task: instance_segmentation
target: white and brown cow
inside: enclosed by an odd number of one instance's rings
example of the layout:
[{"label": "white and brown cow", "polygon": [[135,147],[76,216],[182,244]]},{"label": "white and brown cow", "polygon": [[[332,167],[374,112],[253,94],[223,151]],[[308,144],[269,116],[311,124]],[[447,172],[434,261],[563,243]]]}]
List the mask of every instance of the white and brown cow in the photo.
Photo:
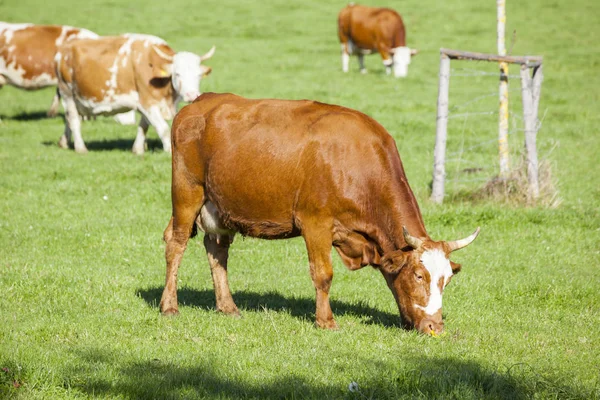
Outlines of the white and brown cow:
[{"label": "white and brown cow", "polygon": [[56,64],[59,90],[63,99],[66,113],[65,132],[59,142],[60,147],[67,148],[72,134],[75,151],[82,153],[87,152],[81,133],[80,116],[113,115],[136,109],[142,115],[133,147],[133,153],[142,154],[145,149],[146,134],[150,124],[155,128],[162,142],[165,151],[171,151],[170,128],[165,119],[174,118],[177,104],[182,100],[188,102],[200,95],[199,88],[201,78],[211,73],[211,68],[200,64],[214,54],[215,47],[202,56],[187,52],[176,52],[170,48],[164,40],[155,36],[139,34],[126,34],[121,36],[100,38],[95,40],[82,40],[66,44],[59,48],[56,57]]},{"label": "white and brown cow", "polygon": [[405,27],[401,17],[396,11],[388,8],[376,8],[358,5],[351,3],[341,10],[338,17],[338,34],[342,50],[342,67],[344,72],[348,72],[349,56],[354,54],[358,57],[361,73],[367,73],[364,64],[364,55],[378,52],[381,56],[387,74],[394,72],[394,77],[406,77],[412,56],[416,55],[418,51],[406,46],[406,36]]},{"label": "white and brown cow", "polygon": [[[75,39],[93,39],[99,36],[88,30],[69,26],[47,25],[37,25],[25,23],[20,24],[0,22],[0,87],[7,84],[26,90],[35,90],[57,85],[57,81],[54,64],[54,58],[58,47],[65,43]],[[48,116],[54,116],[58,112],[59,98],[57,93],[48,112]]]}]

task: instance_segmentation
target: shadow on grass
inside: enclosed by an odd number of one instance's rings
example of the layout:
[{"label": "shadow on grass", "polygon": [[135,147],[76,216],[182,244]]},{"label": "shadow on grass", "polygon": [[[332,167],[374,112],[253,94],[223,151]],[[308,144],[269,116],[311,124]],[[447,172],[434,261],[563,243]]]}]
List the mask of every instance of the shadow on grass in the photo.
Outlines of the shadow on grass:
[{"label": "shadow on grass", "polygon": [[[109,151],[118,150],[131,152],[134,140],[133,138],[131,139],[115,139],[95,140],[87,141],[85,142],[86,146],[90,152],[95,151]],[[147,147],[146,151],[157,152],[162,152],[163,150],[162,142],[158,139],[146,139]],[[46,141],[42,142],[43,146],[53,147],[57,147],[58,140],[59,136],[57,136],[57,141]],[[68,147],[73,151],[73,146],[71,143]]]},{"label": "shadow on grass", "polygon": [[[242,312],[246,311],[261,312],[266,308],[272,311],[284,311],[297,318],[313,322],[316,304],[314,298],[304,298],[288,297],[276,292],[260,293],[248,291],[237,291],[232,293],[236,303]],[[331,300],[331,305],[334,315],[352,315],[363,319],[365,324],[375,324],[387,327],[401,327],[399,314],[393,314],[381,311],[365,304],[352,304],[337,300]],[[200,290],[181,288],[178,292],[178,300],[180,305],[209,309],[215,309],[215,296],[213,290]],[[137,294],[151,306],[157,308],[161,298],[163,287],[138,290]]]},{"label": "shadow on grass", "polygon": [[[77,365],[72,365],[63,384],[72,390],[99,397],[114,397],[131,399],[218,398],[224,399],[343,398],[375,398],[379,399],[422,398],[518,399],[537,398],[587,398],[594,395],[593,391],[587,393],[563,384],[551,381],[529,369],[515,370],[515,366],[505,368],[501,371],[489,369],[475,362],[449,358],[425,356],[410,356],[388,363],[355,355],[356,365],[349,364],[345,366],[348,370],[339,372],[341,376],[363,376],[357,379],[357,391],[349,392],[349,382],[340,382],[339,378],[323,379],[314,376],[309,368],[292,371],[270,369],[273,373],[263,370],[258,379],[245,371],[231,370],[226,367],[229,360],[212,356],[194,361],[193,366],[182,366],[156,359],[132,362],[123,361],[122,355],[87,349],[77,355]],[[358,365],[371,372],[369,377],[354,371]]]},{"label": "shadow on grass", "polygon": [[63,114],[59,114],[55,117],[51,117],[47,116],[47,111],[35,111],[33,112],[22,112],[18,114],[14,115],[0,115],[0,120],[28,121],[36,121],[40,120],[58,118]]}]

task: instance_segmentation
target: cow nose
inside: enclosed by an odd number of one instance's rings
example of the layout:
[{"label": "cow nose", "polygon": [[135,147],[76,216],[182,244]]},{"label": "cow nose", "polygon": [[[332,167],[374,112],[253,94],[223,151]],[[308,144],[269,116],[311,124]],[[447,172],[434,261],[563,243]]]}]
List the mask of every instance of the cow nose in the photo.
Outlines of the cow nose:
[{"label": "cow nose", "polygon": [[426,319],[419,324],[418,330],[423,334],[435,336],[443,333],[444,325],[442,321],[437,322],[437,321]]}]

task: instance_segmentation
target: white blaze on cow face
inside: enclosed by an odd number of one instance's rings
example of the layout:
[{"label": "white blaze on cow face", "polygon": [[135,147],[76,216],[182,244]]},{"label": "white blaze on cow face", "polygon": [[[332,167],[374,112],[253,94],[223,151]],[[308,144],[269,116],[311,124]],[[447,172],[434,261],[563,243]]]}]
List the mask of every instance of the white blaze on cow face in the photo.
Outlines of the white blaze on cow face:
[{"label": "white blaze on cow face", "polygon": [[421,255],[421,262],[430,275],[430,283],[428,304],[424,307],[417,305],[414,306],[424,311],[427,315],[435,315],[442,307],[442,294],[439,285],[441,279],[443,289],[452,275],[452,269],[449,261],[445,254],[440,250],[436,249],[426,251]]},{"label": "white blaze on cow face", "polygon": [[173,86],[179,96],[186,102],[190,102],[200,95],[200,82],[203,76],[208,73],[210,69],[201,65],[201,59],[198,55],[188,52],[177,52],[173,58],[172,77]]},{"label": "white blaze on cow face", "polygon": [[410,48],[406,47],[398,47],[393,50],[393,68],[395,77],[406,77],[408,72],[408,66],[411,61],[411,52]]}]

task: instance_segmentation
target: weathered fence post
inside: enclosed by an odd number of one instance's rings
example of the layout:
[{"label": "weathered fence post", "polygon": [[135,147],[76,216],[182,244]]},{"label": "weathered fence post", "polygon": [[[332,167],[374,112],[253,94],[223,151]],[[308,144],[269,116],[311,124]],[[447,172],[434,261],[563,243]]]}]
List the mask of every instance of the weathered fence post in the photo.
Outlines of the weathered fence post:
[{"label": "weathered fence post", "polygon": [[543,80],[543,73],[542,64],[538,65],[540,66],[534,67],[533,72],[533,84],[532,88],[533,92],[533,109],[536,133],[539,129],[539,122],[538,117],[539,103],[541,95],[541,88]]},{"label": "weathered fence post", "polygon": [[538,160],[536,146],[537,122],[537,113],[534,109],[534,100],[532,86],[532,79],[530,75],[529,68],[526,64],[522,64],[520,73],[521,77],[522,98],[525,130],[525,143],[527,159],[527,166],[529,185],[529,197],[535,200],[539,197],[538,166]]},{"label": "weathered fence post", "polygon": [[448,113],[449,82],[450,74],[450,58],[441,50],[440,55],[439,86],[438,91],[436,129],[436,139],[434,151],[434,157],[433,176],[431,200],[436,203],[440,204],[443,202],[445,181],[445,158],[447,135]]}]

